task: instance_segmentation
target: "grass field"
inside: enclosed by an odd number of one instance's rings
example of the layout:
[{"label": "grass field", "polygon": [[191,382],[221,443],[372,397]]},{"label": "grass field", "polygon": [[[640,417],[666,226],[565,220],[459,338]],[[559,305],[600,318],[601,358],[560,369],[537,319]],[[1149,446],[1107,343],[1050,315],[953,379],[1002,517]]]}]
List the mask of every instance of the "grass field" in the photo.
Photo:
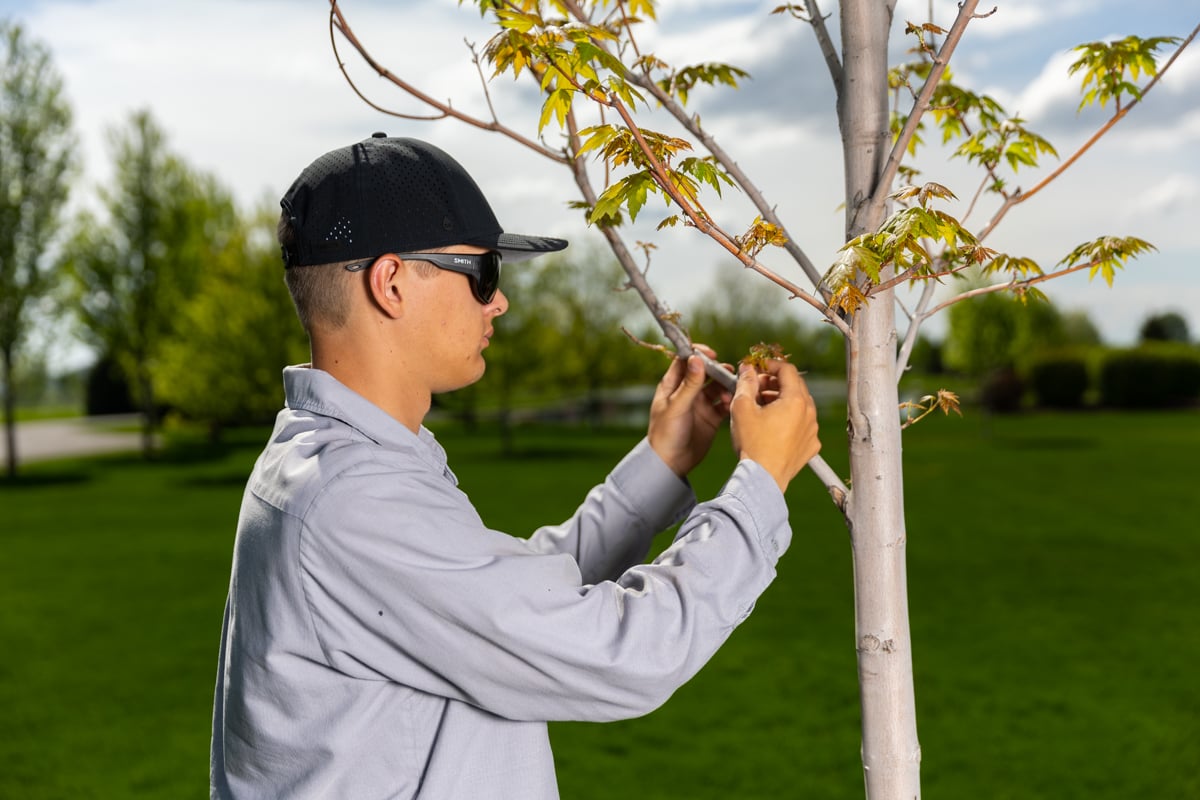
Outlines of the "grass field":
[{"label": "grass field", "polygon": [[[924,794],[927,799],[1200,798],[1200,694],[1194,666],[1200,658],[1200,496],[1195,489],[1200,416],[1194,412],[1151,415],[1096,414],[926,420],[905,435],[910,591]],[[242,441],[219,449],[185,448],[155,464],[118,458],[36,465],[17,483],[0,485],[0,798],[204,798],[214,667],[240,488],[264,434],[246,431]],[[841,521],[812,477],[801,476],[789,494],[796,537],[775,582],[750,618],[706,669],[657,712],[643,719],[605,725],[555,724],[552,730],[564,799],[598,798],[862,798],[849,545]],[[634,439],[630,432],[521,431],[516,458],[501,458],[496,437],[447,430],[441,435],[461,480],[489,525],[519,533],[561,517]],[[716,490],[731,459],[724,449],[694,481],[702,497]],[[827,460],[844,473],[845,457],[836,419],[824,422]]]}]

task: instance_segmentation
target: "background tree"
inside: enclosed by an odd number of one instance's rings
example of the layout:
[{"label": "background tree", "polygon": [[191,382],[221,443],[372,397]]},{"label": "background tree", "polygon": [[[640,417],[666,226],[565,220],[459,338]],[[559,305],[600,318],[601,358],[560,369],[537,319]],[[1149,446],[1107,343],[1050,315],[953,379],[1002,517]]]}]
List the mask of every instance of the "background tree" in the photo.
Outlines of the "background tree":
[{"label": "background tree", "polygon": [[712,284],[697,297],[682,316],[693,340],[707,343],[722,357],[736,358],[748,352],[752,346],[765,342],[779,344],[784,353],[807,354],[803,327],[789,307],[786,296],[766,282],[744,280],[736,271],[724,271],[717,274]]},{"label": "background tree", "polygon": [[[735,85],[746,73],[729,65],[706,63],[674,67],[640,46],[636,27],[655,15],[652,0],[581,2],[577,0],[479,0],[480,11],[493,15],[499,30],[477,57],[502,74],[531,75],[543,96],[540,130],[555,124],[566,140],[561,148],[523,135],[501,121],[489,103],[490,117],[476,117],[435,99],[372,58],[332,0],[331,24],[381,76],[442,115],[501,133],[570,169],[592,223],[600,228],[629,279],[679,354],[693,351],[676,315],[656,296],[617,227],[640,213],[653,195],[664,197],[674,213],[659,224],[692,226],[744,265],[810,306],[845,337],[847,352],[847,424],[851,479],[848,486],[818,458],[809,463],[843,513],[850,533],[854,563],[856,646],[862,709],[863,763],[867,797],[907,800],[921,796],[905,565],[906,540],[898,385],[925,321],[955,303],[1001,290],[1035,295],[1039,283],[1085,269],[1111,283],[1116,269],[1151,245],[1136,238],[1105,237],[1076,246],[1049,272],[1026,257],[997,253],[981,244],[1014,207],[1035,197],[1135,106],[1160,77],[1156,52],[1178,39],[1130,39],[1081,45],[1072,72],[1082,72],[1084,103],[1113,104],[1113,115],[1081,149],[1028,190],[1013,186],[1011,173],[1034,166],[1055,150],[993,100],[952,83],[946,67],[979,4],[965,0],[951,28],[910,23],[905,31],[916,40],[917,61],[890,71],[887,56],[895,3],[891,0],[843,0],[839,6],[841,42],[834,41],[816,0],[777,8],[811,25],[833,81],[844,155],[846,244],[838,261],[824,272],[814,265],[763,194],[686,105],[691,90],[701,83]],[[917,173],[901,163],[919,147],[927,115],[983,175],[978,191],[995,209],[976,234],[938,206],[955,200],[949,189],[933,181],[896,188],[897,178],[911,184]],[[727,232],[705,208],[711,193],[731,184],[741,189],[759,214],[742,232]],[[760,262],[756,256],[770,245],[782,248],[813,284],[805,290]],[[937,285],[980,268],[1004,280],[935,302]],[[919,283],[921,296],[898,326],[895,289]],[[663,109],[653,121],[678,123],[679,136],[640,126],[637,120],[651,102]],[[923,414],[955,407],[955,395],[941,391],[921,401]],[[593,184],[585,156],[602,162],[605,184]],[[712,363],[708,374],[730,384],[731,375]],[[695,141],[708,155],[692,156]]]},{"label": "background tree", "polygon": [[126,128],[114,130],[109,137],[116,174],[111,185],[98,192],[107,217],[101,221],[87,211],[80,214],[67,249],[67,268],[72,280],[72,305],[89,336],[103,353],[114,358],[126,375],[142,414],[143,452],[149,456],[153,451],[153,434],[159,424],[159,405],[151,376],[162,345],[178,328],[183,301],[191,296],[201,276],[238,230],[234,205],[227,192],[210,177],[196,173],[168,149],[165,135],[147,111],[133,113]]},{"label": "background tree", "polygon": [[561,393],[583,395],[585,418],[593,424],[600,422],[601,390],[647,381],[658,381],[659,360],[628,347],[622,330],[640,309],[636,296],[622,290],[623,272],[610,257],[584,250],[579,253],[545,260],[538,268],[531,289],[535,312],[554,332],[556,353],[546,387]]},{"label": "background tree", "polygon": [[948,367],[971,377],[982,377],[996,371],[1014,369],[1027,357],[1043,349],[1059,347],[1066,343],[1067,337],[1061,316],[1052,305],[1040,301],[1027,304],[1012,296],[992,292],[955,305],[948,310],[948,330],[943,356]]},{"label": "background tree", "polygon": [[622,330],[640,308],[636,297],[621,291],[622,272],[615,262],[599,253],[585,250],[565,255],[555,255],[506,267],[503,289],[509,300],[509,309],[495,324],[502,333],[489,346],[487,371],[481,382],[449,397],[438,397],[439,404],[469,419],[479,412],[478,398],[487,397],[498,415],[505,452],[512,450],[513,414],[521,404],[531,409],[554,405],[559,412],[578,406],[582,395],[582,413],[591,423],[599,422],[602,390],[657,381],[662,362],[653,355],[628,346],[628,339]]},{"label": "background tree", "polygon": [[1190,334],[1186,319],[1179,312],[1165,312],[1149,316],[1143,323],[1139,331],[1139,338],[1143,341],[1165,341],[1186,343],[1190,341]]},{"label": "background tree", "polygon": [[50,255],[49,247],[60,226],[60,212],[67,197],[74,145],[70,109],[62,93],[62,82],[45,47],[29,39],[20,25],[0,20],[0,385],[3,395],[7,474],[11,477],[17,473],[18,458],[15,435],[16,386],[14,376],[18,354],[25,337],[30,304],[46,294],[50,284],[44,267]]},{"label": "background tree", "polygon": [[268,205],[246,219],[239,218],[220,250],[210,253],[195,281],[195,289],[179,303],[173,333],[162,340],[151,376],[156,398],[187,418],[206,422],[214,439],[224,427],[271,422],[280,407],[281,371],[284,366],[308,361],[308,341],[296,318],[284,280],[278,245],[271,234],[279,213]]}]

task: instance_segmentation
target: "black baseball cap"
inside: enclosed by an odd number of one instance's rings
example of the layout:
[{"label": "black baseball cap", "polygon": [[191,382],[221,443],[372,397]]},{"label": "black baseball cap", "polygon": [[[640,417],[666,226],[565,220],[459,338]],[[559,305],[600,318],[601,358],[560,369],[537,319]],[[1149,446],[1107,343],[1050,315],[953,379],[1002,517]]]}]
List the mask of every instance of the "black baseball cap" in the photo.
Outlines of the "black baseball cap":
[{"label": "black baseball cap", "polygon": [[564,249],[568,243],[562,239],[504,233],[480,188],[461,165],[443,151],[426,142],[409,138],[392,138],[378,132],[367,140],[323,154],[304,170],[281,199],[281,207],[289,217],[296,237],[282,249],[285,268],[372,258],[389,252],[400,254],[456,245],[467,244],[500,251],[506,261],[519,261]]}]

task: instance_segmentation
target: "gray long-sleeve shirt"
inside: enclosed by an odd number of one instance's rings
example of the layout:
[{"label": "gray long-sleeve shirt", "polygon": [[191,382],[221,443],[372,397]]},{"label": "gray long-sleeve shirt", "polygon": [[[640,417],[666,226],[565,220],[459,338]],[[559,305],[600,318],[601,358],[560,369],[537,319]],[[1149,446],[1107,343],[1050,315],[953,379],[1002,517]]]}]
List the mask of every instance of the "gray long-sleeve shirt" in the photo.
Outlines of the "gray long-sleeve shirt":
[{"label": "gray long-sleeve shirt", "polygon": [[[611,720],[639,716],[656,708],[703,665],[747,614],[775,574],[774,565],[791,540],[785,503],[772,478],[754,462],[742,461],[717,499],[696,506],[691,493],[643,440],[587,498],[570,520],[520,539],[488,528],[457,485],[443,450],[425,428],[415,433],[319,369],[289,368],[284,373],[287,405],[247,484],[239,519],[216,685],[211,761],[211,793],[214,798],[421,798],[425,800],[538,800],[558,797],[547,720]],[[650,564],[642,564],[654,535],[689,512],[674,543]]]}]

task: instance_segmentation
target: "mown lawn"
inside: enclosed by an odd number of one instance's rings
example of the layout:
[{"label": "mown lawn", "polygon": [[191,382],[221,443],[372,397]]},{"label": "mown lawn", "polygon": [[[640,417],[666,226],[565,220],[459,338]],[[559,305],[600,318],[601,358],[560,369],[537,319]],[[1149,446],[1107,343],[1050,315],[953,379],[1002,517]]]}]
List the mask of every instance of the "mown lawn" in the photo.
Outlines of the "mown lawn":
[{"label": "mown lawn", "polygon": [[[1200,416],[1193,412],[1151,415],[1092,414],[926,420],[906,434],[910,590],[925,798],[1200,798],[1200,694],[1192,666],[1200,657],[1200,495],[1194,490]],[[233,528],[242,486],[263,434],[248,431],[224,449],[183,449],[153,465],[120,457],[32,466],[18,483],[0,486],[0,798],[205,797],[212,685]],[[801,476],[790,493],[796,537],[769,592],[715,660],[663,708],[644,719],[605,725],[556,723],[552,729],[564,798],[862,798],[849,546],[844,528],[815,480]],[[457,473],[490,525],[520,533],[561,517],[638,435],[630,432],[521,431],[517,457],[500,457],[497,436],[446,429],[442,435]],[[694,481],[701,496],[716,491],[730,458],[723,449]],[[827,460],[844,472],[839,420],[824,421]]]}]

